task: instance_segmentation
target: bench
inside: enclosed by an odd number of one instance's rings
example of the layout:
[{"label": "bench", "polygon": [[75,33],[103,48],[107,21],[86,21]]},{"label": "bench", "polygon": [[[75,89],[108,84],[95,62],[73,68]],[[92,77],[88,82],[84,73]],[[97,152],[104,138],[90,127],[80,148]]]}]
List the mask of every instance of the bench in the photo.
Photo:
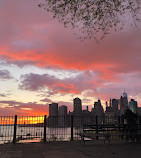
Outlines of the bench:
[{"label": "bench", "polygon": [[100,138],[104,140],[104,145],[107,139],[108,143],[112,142],[110,141],[111,137],[118,136],[116,137],[123,138],[125,135],[125,133],[123,133],[123,126],[121,125],[117,125],[113,124],[109,125],[103,124],[105,125],[101,124],[103,125],[83,125],[83,127],[82,131],[78,134],[81,138],[81,139],[84,143],[84,147],[85,145],[85,140],[86,142],[85,138],[93,140],[98,140]]},{"label": "bench", "polygon": [[111,143],[110,138],[114,136],[117,136],[120,137],[124,135],[122,134],[117,133],[119,134],[116,133],[101,133],[95,134],[97,133],[93,134],[88,133],[90,134],[84,133],[79,135],[81,136],[81,139],[84,143],[84,147],[85,145],[85,141],[88,141],[84,139],[87,138],[88,140],[88,138],[92,140],[98,140],[100,137],[103,138],[104,142],[104,145],[107,139],[108,143]]}]

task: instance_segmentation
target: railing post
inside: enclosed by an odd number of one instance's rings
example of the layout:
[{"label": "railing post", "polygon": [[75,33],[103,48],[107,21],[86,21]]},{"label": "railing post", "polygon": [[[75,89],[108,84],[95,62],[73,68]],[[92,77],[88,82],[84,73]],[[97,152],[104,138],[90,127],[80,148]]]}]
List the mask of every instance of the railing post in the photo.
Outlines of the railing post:
[{"label": "railing post", "polygon": [[45,114],[44,119],[44,142],[46,142],[46,124],[47,116]]},{"label": "railing post", "polygon": [[[118,116],[118,128],[120,134],[121,132],[121,123],[120,116]],[[119,138],[122,138],[123,139],[122,135],[121,137],[119,133]]]},{"label": "railing post", "polygon": [[[96,115],[96,133],[98,136],[99,131],[98,130],[98,117]],[[100,137],[96,136],[97,141],[99,138]]]},{"label": "railing post", "polygon": [[71,141],[73,141],[73,115],[71,115]]},{"label": "railing post", "polygon": [[141,129],[141,116],[139,116],[138,119],[139,124],[137,129],[138,131],[138,142],[140,142],[141,140],[141,135],[140,137]]},{"label": "railing post", "polygon": [[139,127],[141,131],[141,116],[139,116]]},{"label": "railing post", "polygon": [[16,136],[17,124],[17,115],[15,115],[14,126],[14,132],[13,139],[13,143],[16,143]]}]

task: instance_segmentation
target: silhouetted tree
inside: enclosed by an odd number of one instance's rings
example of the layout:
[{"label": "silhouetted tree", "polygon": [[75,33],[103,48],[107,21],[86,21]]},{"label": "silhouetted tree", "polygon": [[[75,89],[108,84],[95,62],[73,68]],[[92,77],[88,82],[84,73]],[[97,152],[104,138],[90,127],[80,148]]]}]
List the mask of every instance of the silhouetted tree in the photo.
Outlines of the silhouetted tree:
[{"label": "silhouetted tree", "polygon": [[90,38],[100,39],[104,38],[106,34],[108,34],[110,29],[114,29],[116,31],[119,29],[123,29],[124,21],[123,17],[125,16],[129,16],[133,20],[134,24],[139,21],[138,17],[137,19],[140,8],[140,0],[42,0],[42,3],[39,4],[39,7],[43,8],[49,12],[53,13],[53,18],[56,18],[60,20],[58,21],[64,23],[64,27],[72,26],[73,28],[77,28],[82,32],[81,37]]}]

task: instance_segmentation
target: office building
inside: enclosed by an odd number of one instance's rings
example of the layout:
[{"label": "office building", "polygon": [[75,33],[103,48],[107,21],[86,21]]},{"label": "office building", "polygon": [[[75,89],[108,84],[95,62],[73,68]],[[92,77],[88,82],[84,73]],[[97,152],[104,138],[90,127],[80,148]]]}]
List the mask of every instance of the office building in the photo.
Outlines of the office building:
[{"label": "office building", "polygon": [[116,99],[112,99],[112,107],[115,114],[116,115],[118,115],[118,100]]},{"label": "office building", "polygon": [[49,116],[58,116],[58,103],[51,103],[53,104],[49,104]]},{"label": "office building", "polygon": [[80,98],[76,98],[73,100],[73,104],[74,112],[73,110],[74,114],[75,115],[81,115],[82,113],[82,103]]},{"label": "office building", "polygon": [[67,116],[67,106],[63,105],[59,107],[58,115],[61,116]]},{"label": "office building", "polygon": [[120,115],[124,114],[124,111],[127,109],[129,109],[128,102],[127,92],[126,94],[124,91],[123,96],[121,96],[119,103],[120,101]]},{"label": "office building", "polygon": [[49,116],[47,120],[47,125],[51,127],[56,127],[58,124],[58,103],[51,103],[53,104],[49,104]]},{"label": "office building", "polygon": [[137,113],[137,109],[138,105],[137,106],[137,101],[136,101],[133,99],[131,99],[129,103],[130,110],[134,113],[136,114]]},{"label": "office building", "polygon": [[94,102],[94,107],[91,112],[92,114],[92,116],[97,116],[98,120],[99,125],[100,124],[104,122],[104,110],[102,104],[101,106],[101,101],[99,100],[96,102]]},{"label": "office building", "polygon": [[65,127],[69,125],[69,118],[67,112],[67,106],[63,105],[59,107],[58,116],[58,126],[61,127]]}]

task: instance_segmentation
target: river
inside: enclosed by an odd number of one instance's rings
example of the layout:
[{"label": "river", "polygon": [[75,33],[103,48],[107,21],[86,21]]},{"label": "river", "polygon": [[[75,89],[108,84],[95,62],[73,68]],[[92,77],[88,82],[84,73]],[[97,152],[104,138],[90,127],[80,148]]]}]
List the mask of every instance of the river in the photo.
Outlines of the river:
[{"label": "river", "polygon": [[[18,141],[19,142],[38,142],[43,140],[44,136],[44,128],[42,127],[19,127],[17,126],[16,138]],[[46,127],[46,137],[47,141],[69,141],[71,138],[71,129],[70,127],[62,128],[52,128]],[[0,144],[11,142],[13,141],[14,128],[15,127],[7,125],[9,126],[0,126]],[[80,131],[80,129],[75,129],[75,127],[73,131],[74,137],[74,139],[79,139],[80,137],[75,133],[79,133]]]}]

